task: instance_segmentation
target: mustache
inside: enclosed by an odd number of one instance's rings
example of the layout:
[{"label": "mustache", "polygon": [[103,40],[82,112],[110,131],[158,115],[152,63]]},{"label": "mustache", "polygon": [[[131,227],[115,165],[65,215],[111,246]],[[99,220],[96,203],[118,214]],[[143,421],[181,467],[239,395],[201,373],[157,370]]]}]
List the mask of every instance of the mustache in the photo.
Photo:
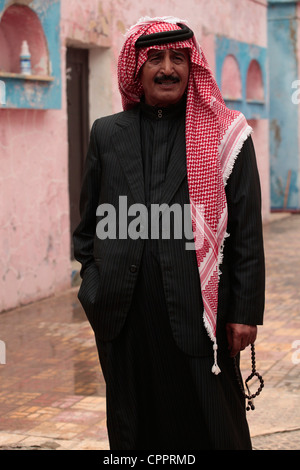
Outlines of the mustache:
[{"label": "mustache", "polygon": [[179,82],[179,78],[177,76],[173,75],[168,75],[162,74],[162,75],[155,77],[154,81],[155,83],[159,83],[170,82],[175,83]]}]

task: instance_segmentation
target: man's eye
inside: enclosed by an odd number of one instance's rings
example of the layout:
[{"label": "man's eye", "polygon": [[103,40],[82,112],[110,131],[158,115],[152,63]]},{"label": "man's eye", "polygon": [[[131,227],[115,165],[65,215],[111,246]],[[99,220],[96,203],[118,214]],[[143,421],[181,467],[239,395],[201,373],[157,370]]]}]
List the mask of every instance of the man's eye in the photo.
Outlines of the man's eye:
[{"label": "man's eye", "polygon": [[158,62],[160,60],[160,56],[153,56],[148,59],[150,62],[156,62],[154,61]]},{"label": "man's eye", "polygon": [[174,56],[174,60],[178,62],[182,62],[184,60],[183,56],[179,55],[180,56]]}]

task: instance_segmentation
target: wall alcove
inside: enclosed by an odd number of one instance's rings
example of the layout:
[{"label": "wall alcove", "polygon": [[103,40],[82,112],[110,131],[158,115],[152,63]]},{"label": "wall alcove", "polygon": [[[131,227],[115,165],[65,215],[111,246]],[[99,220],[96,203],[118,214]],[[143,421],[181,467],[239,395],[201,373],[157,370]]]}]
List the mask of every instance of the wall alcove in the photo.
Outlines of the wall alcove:
[{"label": "wall alcove", "polygon": [[257,60],[253,59],[250,63],[248,69],[247,76],[246,93],[246,97],[247,101],[253,102],[264,102],[264,87],[262,73],[260,65]]},{"label": "wall alcove", "polygon": [[242,84],[240,71],[238,62],[234,55],[230,54],[225,57],[222,69],[221,86],[222,94],[224,99],[235,100],[242,100]]},{"label": "wall alcove", "polygon": [[0,23],[0,48],[1,52],[0,59],[0,75],[16,75],[21,74],[20,65],[20,56],[22,41],[27,40],[31,56],[31,75],[35,77],[50,78],[49,61],[47,42],[41,23],[36,13],[30,8],[24,5],[17,4],[13,4],[6,9],[3,14]]},{"label": "wall alcove", "polygon": [[[0,81],[4,81],[6,92],[6,102],[4,106],[7,109],[61,109],[61,58],[60,35],[60,0],[42,2],[38,0],[21,0],[17,1],[9,0],[0,0]],[[31,57],[31,68],[28,74],[22,73],[20,63],[20,57],[23,41],[27,41]]]}]

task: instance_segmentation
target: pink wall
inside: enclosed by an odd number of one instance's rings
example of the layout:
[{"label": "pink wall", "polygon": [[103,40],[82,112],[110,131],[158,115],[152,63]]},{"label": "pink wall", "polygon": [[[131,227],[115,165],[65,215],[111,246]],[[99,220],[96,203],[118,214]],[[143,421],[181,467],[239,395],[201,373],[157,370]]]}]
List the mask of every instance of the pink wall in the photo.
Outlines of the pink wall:
[{"label": "pink wall", "polygon": [[64,113],[55,111],[17,110],[0,110],[1,155],[0,164],[1,193],[0,198],[0,225],[1,229],[0,248],[0,275],[1,281],[0,310],[11,308],[21,303],[26,303],[70,286],[69,230],[67,167],[67,155],[66,122]]},{"label": "pink wall", "polygon": [[[121,108],[116,76],[116,67],[119,51],[123,43],[123,35],[127,28],[142,16],[158,16],[171,14],[188,20],[204,49],[211,66],[214,71],[214,35],[218,34],[266,47],[266,0],[187,0],[180,2],[173,0],[141,0],[135,1],[121,0],[117,2],[108,0],[61,0],[61,60],[63,89],[61,110],[46,111],[32,110],[0,110],[0,177],[1,181],[0,206],[0,277],[1,281],[0,311],[50,295],[69,287],[71,278],[68,185],[68,154],[65,74],[65,57],[67,44],[76,44],[85,47],[112,47],[112,68],[106,72],[112,74],[112,110],[117,113]],[[264,200],[264,218],[268,217],[268,183],[266,177],[268,170],[267,122],[256,121],[254,138],[262,177]]]}]

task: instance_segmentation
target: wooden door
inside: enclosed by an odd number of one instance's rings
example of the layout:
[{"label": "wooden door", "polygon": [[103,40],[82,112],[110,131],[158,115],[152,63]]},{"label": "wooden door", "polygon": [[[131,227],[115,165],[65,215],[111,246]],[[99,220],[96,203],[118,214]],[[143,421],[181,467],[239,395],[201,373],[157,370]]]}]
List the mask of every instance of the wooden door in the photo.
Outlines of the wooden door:
[{"label": "wooden door", "polygon": [[69,187],[70,209],[71,245],[71,259],[74,259],[72,233],[80,221],[79,210],[79,200],[83,174],[84,161],[86,156],[88,144],[89,134],[88,103],[88,78],[89,73],[88,62],[88,50],[84,49],[68,48],[67,51],[67,101],[68,123],[69,161]]}]

